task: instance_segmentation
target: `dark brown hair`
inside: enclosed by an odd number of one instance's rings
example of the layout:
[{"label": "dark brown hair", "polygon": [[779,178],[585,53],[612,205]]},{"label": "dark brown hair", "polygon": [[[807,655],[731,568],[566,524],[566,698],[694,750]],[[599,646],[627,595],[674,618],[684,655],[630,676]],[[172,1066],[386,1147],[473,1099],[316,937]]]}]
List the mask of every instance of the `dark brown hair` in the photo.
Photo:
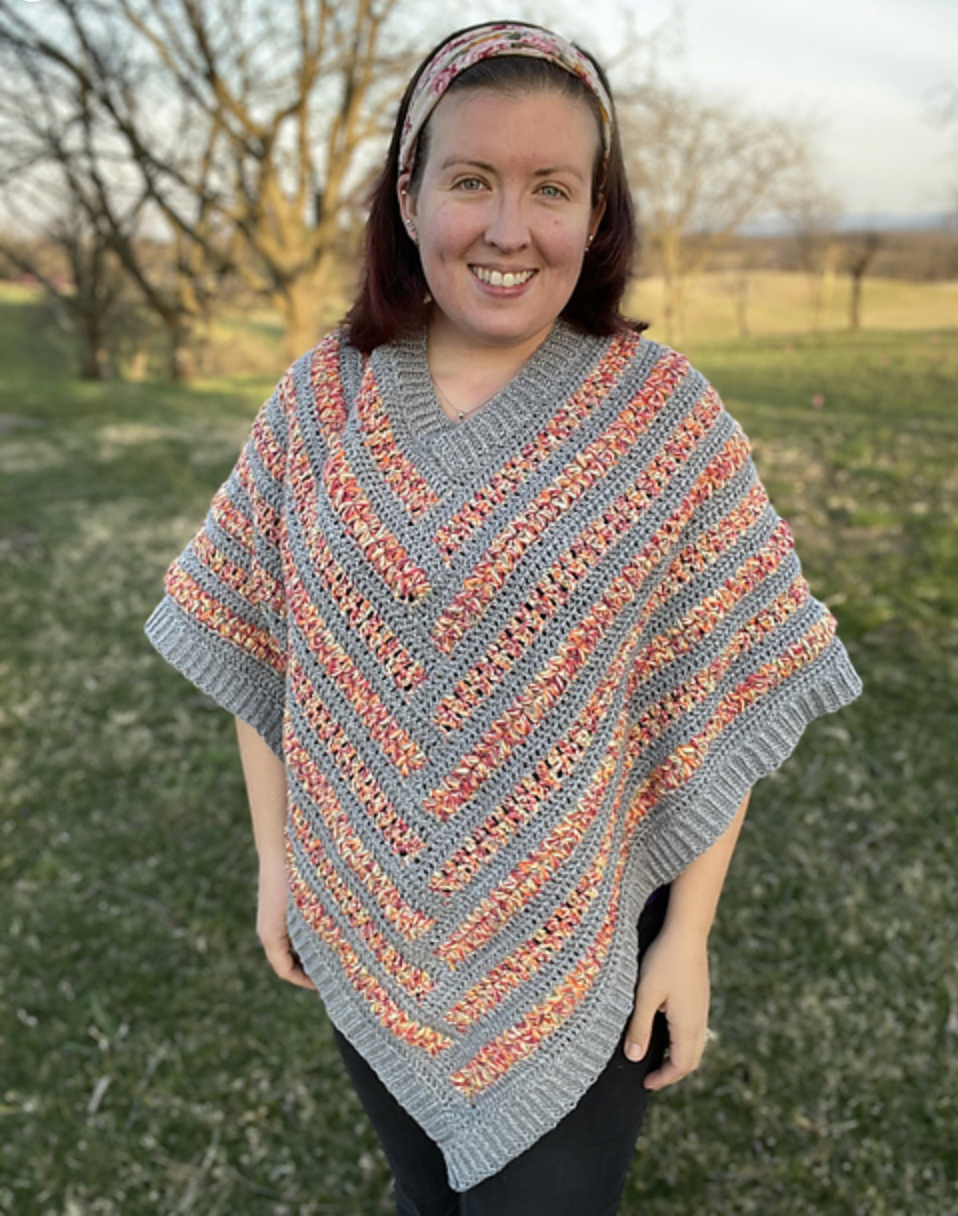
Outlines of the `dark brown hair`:
[{"label": "dark brown hair", "polygon": [[[365,234],[365,263],[359,294],[346,318],[350,343],[366,352],[399,336],[424,328],[429,314],[428,289],[417,248],[405,230],[397,196],[400,137],[410,101],[421,73],[448,38],[425,57],[403,94],[384,167],[373,189]],[[593,205],[604,197],[605,208],[576,285],[561,315],[585,333],[603,336],[629,329],[644,329],[645,325],[627,320],[619,310],[637,249],[637,232],[615,115],[607,160],[599,143],[593,175]],[[447,91],[484,88],[518,94],[549,89],[571,98],[585,99],[602,128],[597,99],[585,83],[563,68],[544,59],[521,56],[499,56],[480,61],[455,78]],[[409,190],[417,186],[428,152],[428,120],[418,141]],[[605,88],[611,93],[603,70],[595,64]]]}]

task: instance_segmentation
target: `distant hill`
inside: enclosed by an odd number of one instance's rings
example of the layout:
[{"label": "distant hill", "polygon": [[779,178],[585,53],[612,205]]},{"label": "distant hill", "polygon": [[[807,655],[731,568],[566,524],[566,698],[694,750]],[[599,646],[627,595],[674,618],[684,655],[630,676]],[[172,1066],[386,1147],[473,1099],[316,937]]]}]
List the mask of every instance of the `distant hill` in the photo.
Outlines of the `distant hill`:
[{"label": "distant hill", "polygon": [[[850,216],[831,232],[823,231],[801,242],[785,226],[745,231],[732,238],[709,259],[709,270],[725,272],[751,270],[808,272],[812,267],[821,274],[830,258],[832,269],[840,275],[847,275],[850,263],[860,251],[864,238],[877,233],[878,242],[867,270],[868,276],[918,282],[958,280],[958,222],[934,222],[929,217]],[[646,272],[655,274],[658,270],[654,250],[648,250],[644,260]]]},{"label": "distant hill", "polygon": [[[944,213],[923,213],[908,215],[878,212],[849,214],[841,217],[836,224],[837,231],[846,233],[870,231],[883,232],[937,232],[958,227],[958,217]],[[751,222],[741,230],[741,236],[779,236],[788,234],[790,230],[787,221],[776,215]]]},{"label": "distant hill", "polygon": [[839,230],[848,232],[853,231],[906,232],[938,231],[956,225],[956,216],[944,213],[932,214],[898,215],[891,213],[862,213],[843,217],[839,224]]}]

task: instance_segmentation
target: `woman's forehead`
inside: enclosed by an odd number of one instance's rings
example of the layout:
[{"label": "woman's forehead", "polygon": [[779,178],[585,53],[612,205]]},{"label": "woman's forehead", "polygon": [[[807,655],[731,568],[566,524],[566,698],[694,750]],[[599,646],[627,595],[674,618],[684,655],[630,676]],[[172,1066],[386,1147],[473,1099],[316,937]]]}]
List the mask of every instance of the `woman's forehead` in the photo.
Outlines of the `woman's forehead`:
[{"label": "woman's forehead", "polygon": [[428,159],[443,164],[451,157],[464,156],[492,161],[522,154],[531,159],[579,166],[583,161],[590,166],[601,143],[601,133],[594,115],[587,101],[550,89],[508,92],[486,88],[469,88],[450,92],[441,99],[429,120]]}]

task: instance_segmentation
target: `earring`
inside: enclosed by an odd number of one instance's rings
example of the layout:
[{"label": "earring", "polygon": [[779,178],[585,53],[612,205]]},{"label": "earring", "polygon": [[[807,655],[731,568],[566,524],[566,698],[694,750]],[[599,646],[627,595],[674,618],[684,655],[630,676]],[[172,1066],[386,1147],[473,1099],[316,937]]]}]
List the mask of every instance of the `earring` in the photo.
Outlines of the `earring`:
[{"label": "earring", "polygon": [[594,234],[590,234],[587,240],[585,247],[585,252],[589,252],[593,242],[594,238]]},{"label": "earring", "polygon": [[[416,226],[414,222],[410,217],[405,220],[406,227],[411,239],[416,240]],[[401,194],[404,199],[408,196],[408,191],[405,189],[401,189]]]},{"label": "earring", "polygon": [[[415,242],[416,240],[417,232],[415,222],[410,218],[406,218],[404,222],[410,237]],[[408,190],[404,188],[399,191],[403,199],[408,198]]]}]

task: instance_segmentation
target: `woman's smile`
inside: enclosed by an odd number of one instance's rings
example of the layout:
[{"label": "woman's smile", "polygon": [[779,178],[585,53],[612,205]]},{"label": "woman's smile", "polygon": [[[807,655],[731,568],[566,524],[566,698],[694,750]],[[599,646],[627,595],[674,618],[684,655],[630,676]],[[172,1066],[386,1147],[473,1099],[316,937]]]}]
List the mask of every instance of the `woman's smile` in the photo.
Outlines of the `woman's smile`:
[{"label": "woman's smile", "polygon": [[509,270],[505,271],[478,266],[471,266],[474,275],[483,283],[494,288],[513,288],[523,286],[530,281],[535,274],[535,270],[517,271]]}]

